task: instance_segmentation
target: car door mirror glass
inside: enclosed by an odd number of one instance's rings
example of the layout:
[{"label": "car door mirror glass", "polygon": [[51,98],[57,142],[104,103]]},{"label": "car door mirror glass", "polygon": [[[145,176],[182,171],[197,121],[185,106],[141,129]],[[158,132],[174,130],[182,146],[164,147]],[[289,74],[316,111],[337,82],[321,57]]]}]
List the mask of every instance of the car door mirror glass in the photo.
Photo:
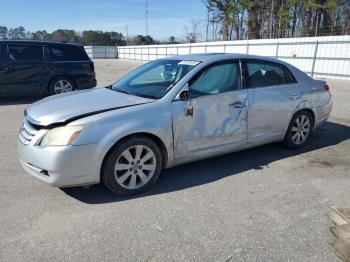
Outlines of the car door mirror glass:
[{"label": "car door mirror glass", "polygon": [[179,99],[183,101],[187,100],[187,98],[188,100],[190,96],[189,95],[189,90],[182,90],[179,95]]},{"label": "car door mirror glass", "polygon": [[186,83],[179,93],[177,95],[175,98],[176,101],[185,101],[189,99],[190,98],[189,91],[189,87],[188,83]]}]

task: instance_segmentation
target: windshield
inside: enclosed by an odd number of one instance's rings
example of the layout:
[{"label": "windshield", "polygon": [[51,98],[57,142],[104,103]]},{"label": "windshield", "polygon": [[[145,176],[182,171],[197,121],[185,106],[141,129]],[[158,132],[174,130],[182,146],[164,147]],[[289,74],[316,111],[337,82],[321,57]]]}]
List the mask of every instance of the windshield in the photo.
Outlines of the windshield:
[{"label": "windshield", "polygon": [[158,99],[162,97],[180,80],[193,68],[201,62],[196,61],[174,60],[157,60],[148,63],[135,70],[111,86],[111,89],[120,92],[143,97]]}]

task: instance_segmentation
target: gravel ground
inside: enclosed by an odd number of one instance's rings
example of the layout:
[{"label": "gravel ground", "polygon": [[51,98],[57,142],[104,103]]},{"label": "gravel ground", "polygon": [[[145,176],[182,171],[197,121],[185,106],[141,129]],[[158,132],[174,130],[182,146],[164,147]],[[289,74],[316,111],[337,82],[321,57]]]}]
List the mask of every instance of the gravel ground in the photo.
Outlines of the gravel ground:
[{"label": "gravel ground", "polygon": [[[23,117],[23,110],[36,99],[8,99],[0,101],[0,138],[3,142],[0,148],[0,261],[200,261],[338,261],[327,247],[327,241],[332,238],[328,229],[330,224],[324,214],[331,206],[350,207],[350,139],[350,82],[331,80],[331,86],[335,104],[330,120],[312,135],[311,143],[302,150],[292,151],[285,149],[279,144],[273,144],[232,154],[180,166],[164,171],[155,187],[150,192],[134,197],[123,197],[112,195],[100,184],[87,189],[79,187],[62,190],[45,185],[25,173],[20,166],[16,151],[18,128]],[[142,62],[115,60],[99,60],[95,62],[99,87],[112,83]]]}]

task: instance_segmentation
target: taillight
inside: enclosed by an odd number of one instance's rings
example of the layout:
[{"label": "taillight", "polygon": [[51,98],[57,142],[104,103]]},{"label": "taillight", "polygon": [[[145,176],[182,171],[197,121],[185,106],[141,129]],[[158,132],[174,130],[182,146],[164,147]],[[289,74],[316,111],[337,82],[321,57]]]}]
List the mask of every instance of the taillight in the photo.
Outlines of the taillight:
[{"label": "taillight", "polygon": [[94,71],[94,63],[92,62],[90,62],[90,68],[93,73]]},{"label": "taillight", "polygon": [[330,92],[330,86],[327,84],[324,85],[324,90],[328,92]]}]

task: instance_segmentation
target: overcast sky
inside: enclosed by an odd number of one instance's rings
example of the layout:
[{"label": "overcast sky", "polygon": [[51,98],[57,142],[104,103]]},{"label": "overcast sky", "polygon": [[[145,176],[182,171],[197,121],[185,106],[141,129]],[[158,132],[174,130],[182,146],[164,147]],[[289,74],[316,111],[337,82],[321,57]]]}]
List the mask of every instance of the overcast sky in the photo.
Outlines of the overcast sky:
[{"label": "overcast sky", "polygon": [[[29,0],[25,1],[15,0],[1,1],[1,7],[0,24],[10,28],[13,27],[24,26],[28,31],[44,30],[51,32],[57,29],[73,29],[78,31],[89,30],[117,31],[126,34],[126,25],[128,25],[129,35],[146,34],[145,17],[145,0]],[[201,0],[148,0],[149,4],[149,34],[153,37],[159,39],[165,39],[172,35],[179,37],[183,37],[183,27],[190,24],[191,18],[200,19],[205,18],[205,8]]]}]

